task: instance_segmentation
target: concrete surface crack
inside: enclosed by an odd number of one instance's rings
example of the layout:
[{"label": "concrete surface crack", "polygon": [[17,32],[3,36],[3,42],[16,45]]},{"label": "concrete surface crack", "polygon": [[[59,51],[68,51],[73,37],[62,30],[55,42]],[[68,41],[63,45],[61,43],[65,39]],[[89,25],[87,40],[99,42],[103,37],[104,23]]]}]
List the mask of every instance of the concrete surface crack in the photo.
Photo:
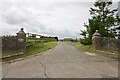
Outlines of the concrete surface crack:
[{"label": "concrete surface crack", "polygon": [[40,62],[40,63],[44,69],[44,74],[46,77],[47,79],[48,77],[46,72],[46,68],[43,63]]}]

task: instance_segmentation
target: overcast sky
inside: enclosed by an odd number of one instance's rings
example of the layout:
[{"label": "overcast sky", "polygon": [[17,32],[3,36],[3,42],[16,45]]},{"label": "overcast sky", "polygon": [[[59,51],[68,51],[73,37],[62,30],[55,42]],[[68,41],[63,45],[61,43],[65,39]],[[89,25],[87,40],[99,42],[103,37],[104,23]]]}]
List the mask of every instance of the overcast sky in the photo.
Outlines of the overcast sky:
[{"label": "overcast sky", "polygon": [[[0,33],[1,31],[0,35],[5,35],[10,34],[12,35],[19,31],[22,26],[24,28],[26,33],[28,32],[32,33],[36,33],[41,35],[52,36],[57,36],[60,38],[72,37],[73,38],[79,38],[80,36],[80,30],[84,30],[85,29],[83,25],[84,25],[84,22],[87,22],[88,18],[90,17],[89,12],[90,7],[93,7],[94,2],[88,2],[85,0],[82,2],[79,0],[3,0],[3,1],[1,0],[0,5],[0,28],[1,26]],[[117,7],[116,2],[113,6],[113,9],[115,6],[115,8]]]}]

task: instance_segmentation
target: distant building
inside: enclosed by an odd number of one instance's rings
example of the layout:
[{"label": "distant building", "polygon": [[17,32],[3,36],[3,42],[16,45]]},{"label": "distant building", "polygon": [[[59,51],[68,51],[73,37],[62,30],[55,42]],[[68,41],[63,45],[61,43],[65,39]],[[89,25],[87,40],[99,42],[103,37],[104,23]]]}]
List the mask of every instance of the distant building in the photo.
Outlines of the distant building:
[{"label": "distant building", "polygon": [[75,39],[69,38],[64,38],[64,41],[73,41]]}]

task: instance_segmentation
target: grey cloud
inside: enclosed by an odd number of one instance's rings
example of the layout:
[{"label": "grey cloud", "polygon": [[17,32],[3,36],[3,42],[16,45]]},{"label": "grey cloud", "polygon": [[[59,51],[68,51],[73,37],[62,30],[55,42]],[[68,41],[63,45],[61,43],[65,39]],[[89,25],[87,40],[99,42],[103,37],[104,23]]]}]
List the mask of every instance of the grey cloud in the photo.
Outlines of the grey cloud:
[{"label": "grey cloud", "polygon": [[13,15],[9,14],[10,15],[4,15],[3,13],[2,18],[4,19],[6,23],[11,25],[18,24],[22,24],[22,23],[27,21],[29,19],[24,18],[26,17],[22,17],[19,15],[15,15],[17,14]]},{"label": "grey cloud", "polygon": [[27,14],[25,10],[21,8],[16,6],[13,6],[8,9],[10,10],[6,10],[4,13],[4,10],[1,14],[1,17],[3,21],[10,25],[21,24],[24,22],[28,21],[29,20],[28,13]]},{"label": "grey cloud", "polygon": [[[17,28],[18,30],[18,27],[24,27],[25,28],[27,32],[34,32],[38,33],[41,31],[39,30],[44,30],[45,28],[45,27],[37,18],[36,20],[36,16],[33,15],[32,12],[26,9],[26,6],[21,6],[23,7],[19,6],[15,5],[17,6],[13,6],[8,9],[10,10],[1,13],[1,19],[3,23],[2,24],[4,23],[5,26],[5,24],[10,26],[12,28],[16,29]],[[4,29],[8,31],[9,32],[8,28],[9,29],[10,28],[5,27],[2,31],[3,35],[4,33],[5,35],[6,31],[4,31]],[[13,26],[15,27],[12,27]],[[14,33],[14,30],[13,31]]]},{"label": "grey cloud", "polygon": [[77,34],[73,32],[67,28],[63,27],[62,29],[55,31],[55,29],[50,30],[46,30],[44,33],[44,31],[41,33],[46,34],[52,36],[58,36],[60,38],[67,38],[65,37],[77,38],[75,37],[80,35],[75,35]]},{"label": "grey cloud", "polygon": [[80,34],[80,29],[84,29],[84,25],[83,27],[84,22],[86,22],[89,16],[89,9],[92,5],[93,7],[93,3],[87,2],[86,3],[80,2],[47,2],[43,3],[39,2],[38,3],[32,2],[21,3],[17,2],[17,3],[12,2],[10,5],[9,2],[5,5],[2,3],[0,3],[4,5],[0,5],[4,7],[4,9],[0,9],[0,21],[2,21],[1,25],[4,27],[2,31],[2,34],[12,34],[17,32],[20,28],[21,27],[25,28],[25,32],[36,33],[41,35],[42,34],[44,35],[57,36],[60,38],[71,37],[73,38],[80,37],[79,32]]}]

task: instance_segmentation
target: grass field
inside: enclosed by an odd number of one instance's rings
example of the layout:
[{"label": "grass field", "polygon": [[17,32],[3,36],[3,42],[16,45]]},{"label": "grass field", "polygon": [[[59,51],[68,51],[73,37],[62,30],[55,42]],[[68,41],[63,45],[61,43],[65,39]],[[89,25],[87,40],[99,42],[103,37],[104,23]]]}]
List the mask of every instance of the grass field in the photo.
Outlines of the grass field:
[{"label": "grass field", "polygon": [[37,41],[44,41],[42,40],[37,40],[27,39],[26,42]]},{"label": "grass field", "polygon": [[33,45],[26,48],[26,52],[22,55],[8,58],[1,60],[4,61],[9,61],[14,59],[27,57],[27,56],[39,53],[50,49],[55,47],[57,44],[57,42],[47,42],[49,43],[37,44]]},{"label": "grass field", "polygon": [[[76,46],[75,47],[83,51],[87,52],[100,54],[111,57],[116,58],[118,58],[118,55],[110,54],[106,54],[102,52],[99,52],[93,49],[92,50],[92,45],[85,45],[81,44]],[[113,51],[105,50],[101,50],[103,51],[112,53],[119,54],[118,51]]]}]

